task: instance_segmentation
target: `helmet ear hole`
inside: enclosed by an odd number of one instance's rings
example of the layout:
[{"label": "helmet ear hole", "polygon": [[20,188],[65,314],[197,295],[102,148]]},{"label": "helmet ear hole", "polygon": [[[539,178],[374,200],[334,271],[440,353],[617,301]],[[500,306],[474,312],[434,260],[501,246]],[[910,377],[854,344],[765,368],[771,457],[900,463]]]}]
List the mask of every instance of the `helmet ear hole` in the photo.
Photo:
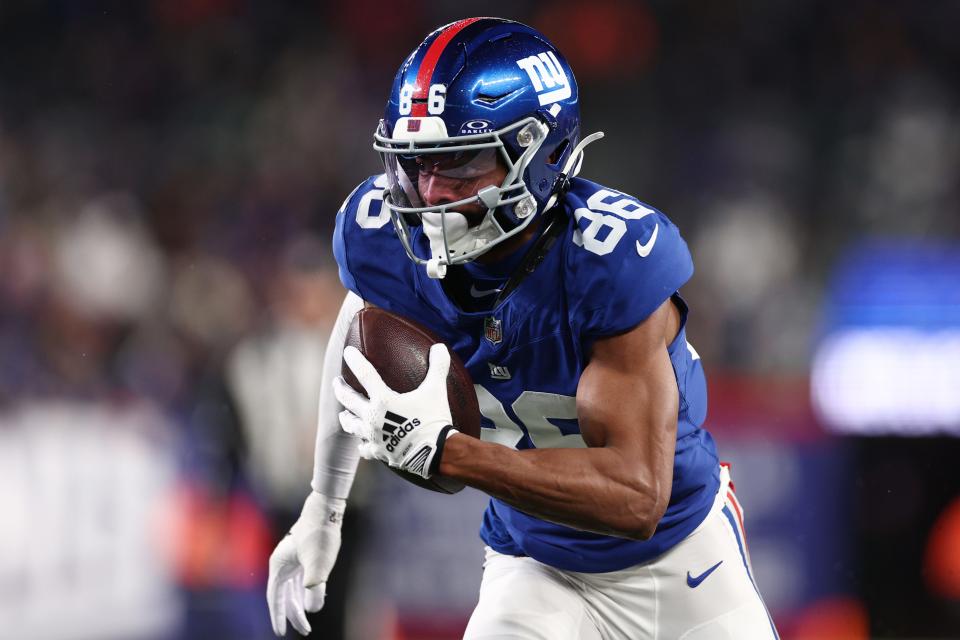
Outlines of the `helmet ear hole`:
[{"label": "helmet ear hole", "polygon": [[548,164],[556,166],[561,164],[565,154],[570,146],[570,139],[564,139],[554,150],[547,159]]}]

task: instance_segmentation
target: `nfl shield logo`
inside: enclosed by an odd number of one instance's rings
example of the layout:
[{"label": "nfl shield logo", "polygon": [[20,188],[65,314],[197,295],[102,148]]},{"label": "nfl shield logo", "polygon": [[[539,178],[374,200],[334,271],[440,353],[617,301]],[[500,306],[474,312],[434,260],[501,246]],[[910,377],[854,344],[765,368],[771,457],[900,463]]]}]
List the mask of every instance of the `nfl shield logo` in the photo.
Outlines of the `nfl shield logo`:
[{"label": "nfl shield logo", "polygon": [[485,319],[484,326],[484,337],[493,344],[499,344],[502,340],[502,324],[500,320],[492,316],[490,316]]},{"label": "nfl shield logo", "polygon": [[419,132],[421,127],[421,120],[407,120],[407,132]]}]

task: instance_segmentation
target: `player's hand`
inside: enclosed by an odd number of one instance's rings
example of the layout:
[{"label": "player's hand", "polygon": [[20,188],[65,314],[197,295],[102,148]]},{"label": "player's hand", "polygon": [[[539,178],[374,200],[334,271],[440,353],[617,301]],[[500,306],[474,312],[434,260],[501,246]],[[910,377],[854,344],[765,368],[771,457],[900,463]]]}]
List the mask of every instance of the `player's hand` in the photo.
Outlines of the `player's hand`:
[{"label": "player's hand", "polygon": [[429,368],[425,379],[416,390],[406,393],[398,393],[389,388],[371,363],[355,347],[347,346],[343,353],[344,360],[368,394],[369,398],[355,391],[340,377],[334,380],[334,391],[337,399],[346,409],[340,413],[340,422],[344,431],[361,438],[360,453],[363,458],[381,460],[393,467],[428,478],[437,470],[445,439],[454,432],[447,394],[446,380],[450,365],[450,353],[444,344],[434,344],[429,351]]},{"label": "player's hand", "polygon": [[341,544],[341,526],[346,503],[344,499],[331,498],[312,491],[306,500],[300,517],[270,556],[267,598],[272,627],[277,636],[285,635],[288,618],[293,627],[302,635],[308,635],[311,630],[305,611],[314,612],[320,610],[324,603],[328,576],[336,560]]}]

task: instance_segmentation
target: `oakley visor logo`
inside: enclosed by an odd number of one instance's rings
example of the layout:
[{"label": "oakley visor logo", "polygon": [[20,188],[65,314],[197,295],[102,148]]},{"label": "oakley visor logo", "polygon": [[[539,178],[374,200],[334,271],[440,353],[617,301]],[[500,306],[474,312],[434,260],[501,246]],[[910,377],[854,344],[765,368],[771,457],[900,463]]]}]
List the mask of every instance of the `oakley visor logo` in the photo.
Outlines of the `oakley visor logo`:
[{"label": "oakley visor logo", "polygon": [[468,121],[462,124],[459,131],[460,134],[468,134],[487,133],[494,130],[493,123],[487,120],[479,119]]},{"label": "oakley visor logo", "polygon": [[539,104],[543,106],[569,98],[572,94],[570,83],[556,56],[551,50],[516,61],[517,65],[527,73],[532,84],[538,94]]}]

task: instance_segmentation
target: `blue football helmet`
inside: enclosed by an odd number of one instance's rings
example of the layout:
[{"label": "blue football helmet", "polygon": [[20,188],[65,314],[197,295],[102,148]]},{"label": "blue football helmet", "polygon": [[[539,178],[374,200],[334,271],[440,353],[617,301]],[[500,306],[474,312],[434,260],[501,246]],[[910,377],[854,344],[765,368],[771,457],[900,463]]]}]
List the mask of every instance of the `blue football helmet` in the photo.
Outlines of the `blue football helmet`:
[{"label": "blue football helmet", "polygon": [[[496,18],[470,18],[446,25],[429,34],[404,62],[395,77],[384,115],[374,135],[374,149],[381,154],[388,185],[383,196],[396,229],[410,259],[426,266],[431,277],[443,277],[447,266],[467,262],[525,229],[537,215],[553,206],[573,168],[575,174],[583,145],[578,146],[580,127],[578,92],[575,78],[564,57],[541,33],[520,23]],[[421,195],[421,180],[425,174],[465,181],[478,180],[476,191],[467,197],[430,206]],[[500,184],[478,184],[495,169],[507,173]],[[469,219],[456,208],[486,209],[486,215]],[[413,231],[420,226],[426,239]]]}]

